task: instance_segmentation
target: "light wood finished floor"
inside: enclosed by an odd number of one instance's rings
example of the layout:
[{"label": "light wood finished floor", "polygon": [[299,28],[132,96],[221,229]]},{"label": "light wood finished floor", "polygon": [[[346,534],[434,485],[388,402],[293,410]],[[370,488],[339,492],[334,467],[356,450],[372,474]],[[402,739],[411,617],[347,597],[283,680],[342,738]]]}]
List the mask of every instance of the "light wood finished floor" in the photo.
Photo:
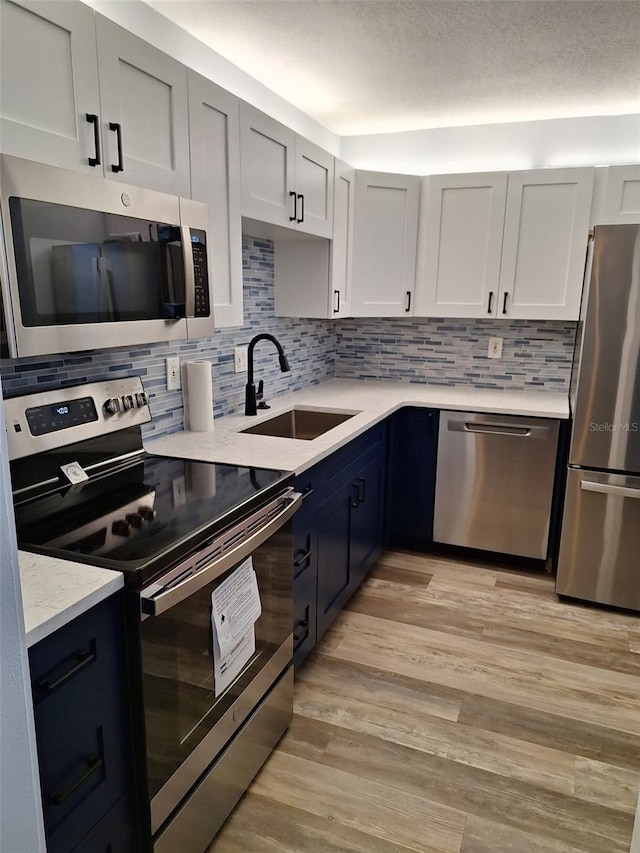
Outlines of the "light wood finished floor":
[{"label": "light wood finished floor", "polygon": [[211,853],[578,853],[628,853],[640,778],[640,621],[633,616],[558,602],[549,576],[502,569],[482,563],[388,551],[296,677],[294,721],[212,846]]}]

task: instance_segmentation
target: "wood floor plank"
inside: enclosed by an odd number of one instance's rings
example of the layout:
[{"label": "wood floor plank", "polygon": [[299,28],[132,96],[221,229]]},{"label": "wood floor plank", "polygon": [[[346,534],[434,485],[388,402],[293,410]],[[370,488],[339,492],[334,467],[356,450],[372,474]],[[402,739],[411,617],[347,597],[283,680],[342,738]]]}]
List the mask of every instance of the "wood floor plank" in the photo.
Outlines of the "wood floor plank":
[{"label": "wood floor plank", "polygon": [[636,810],[638,791],[640,787],[640,773],[608,764],[577,756],[575,760],[575,796],[592,802],[604,804],[616,809],[625,811],[634,816]]},{"label": "wood floor plank", "polygon": [[285,805],[252,792],[247,792],[240,807],[235,810],[210,848],[208,853],[292,853],[407,853],[410,849],[397,843],[375,837],[332,820],[316,816],[304,810]]},{"label": "wood floor plank", "polygon": [[[608,842],[607,853],[627,853],[634,817],[621,811],[584,801],[571,796],[422,752],[369,735],[345,731],[328,723],[308,720],[297,721],[298,727],[310,726],[333,729],[328,746],[320,760],[323,766],[348,771],[354,778],[383,784],[389,788],[399,790],[403,796],[418,795],[437,803],[519,829],[574,845],[584,853],[603,853],[604,838]],[[288,744],[283,741],[282,748],[287,750]]]},{"label": "wood floor plank", "polygon": [[469,694],[464,697],[459,718],[461,723],[508,735],[529,742],[536,743],[572,754],[640,772],[640,738],[611,728],[585,723],[576,719],[556,715],[548,711],[542,713],[537,709],[478,695]]},{"label": "wood floor plank", "polygon": [[417,853],[459,853],[466,819],[466,814],[459,810],[437,802],[430,802],[420,791],[410,791],[387,784],[384,780],[354,775],[346,769],[312,762],[279,750],[272,754],[252,786],[252,791],[282,803],[334,821],[377,838],[400,844]]},{"label": "wood floor plank", "polygon": [[640,631],[635,631],[633,630],[628,632],[629,642],[629,647],[631,652],[636,654],[640,654]]},{"label": "wood floor plank", "polygon": [[[532,834],[501,823],[490,821],[471,814],[468,819],[462,844],[461,853],[584,853],[581,849],[565,842],[542,835]],[[604,846],[601,853],[605,853]]]},{"label": "wood floor plank", "polygon": [[380,562],[371,571],[368,576],[368,580],[380,580],[417,588],[426,588],[432,577],[431,574],[415,570],[407,567],[393,566]]},{"label": "wood floor plank", "polygon": [[478,567],[473,571],[456,561],[448,558],[430,557],[427,564],[423,555],[406,552],[384,552],[380,558],[378,565],[409,569],[446,579],[459,580],[467,584],[494,587],[496,580],[496,574],[494,570]]}]

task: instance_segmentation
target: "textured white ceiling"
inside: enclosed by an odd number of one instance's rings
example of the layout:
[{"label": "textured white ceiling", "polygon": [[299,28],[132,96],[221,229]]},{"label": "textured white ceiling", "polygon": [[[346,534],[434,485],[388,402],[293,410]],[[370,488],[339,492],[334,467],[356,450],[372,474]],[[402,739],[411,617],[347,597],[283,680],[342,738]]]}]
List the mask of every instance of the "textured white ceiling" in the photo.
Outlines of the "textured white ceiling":
[{"label": "textured white ceiling", "polygon": [[640,111],[640,0],[145,0],[148,4],[340,136],[416,129],[564,117],[620,114]]}]

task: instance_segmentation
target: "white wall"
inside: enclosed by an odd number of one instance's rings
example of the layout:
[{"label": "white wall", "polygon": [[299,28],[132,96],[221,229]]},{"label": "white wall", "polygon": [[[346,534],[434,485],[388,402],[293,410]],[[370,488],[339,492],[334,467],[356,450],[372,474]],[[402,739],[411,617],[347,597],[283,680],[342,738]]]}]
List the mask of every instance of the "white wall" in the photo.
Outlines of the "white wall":
[{"label": "white wall", "polygon": [[279,121],[332,153],[339,155],[340,138],[233,64],[139,0],[83,0],[92,8],[161,50],[239,97],[271,115]]},{"label": "white wall", "polygon": [[623,164],[640,162],[640,115],[576,118],[445,128],[379,135],[342,137],[341,157],[356,168],[422,175],[480,171],[515,170],[550,167]]},{"label": "white wall", "polygon": [[[3,426],[0,430],[0,853],[45,853],[45,845],[37,763],[35,737],[21,593],[18,572],[18,562],[5,430]],[[3,401],[0,393],[0,425],[4,424]]]}]

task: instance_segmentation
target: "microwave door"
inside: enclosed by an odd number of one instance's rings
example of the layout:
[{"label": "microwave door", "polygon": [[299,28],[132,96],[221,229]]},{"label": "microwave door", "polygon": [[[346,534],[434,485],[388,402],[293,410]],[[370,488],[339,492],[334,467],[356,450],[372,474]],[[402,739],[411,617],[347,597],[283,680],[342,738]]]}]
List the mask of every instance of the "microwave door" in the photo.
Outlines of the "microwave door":
[{"label": "microwave door", "polygon": [[51,292],[56,314],[61,320],[74,323],[85,321],[102,321],[114,319],[114,308],[110,282],[103,259],[100,254],[100,246],[96,243],[79,244],[53,245],[51,249]]},{"label": "microwave door", "polygon": [[164,319],[161,293],[162,267],[160,256],[161,247],[156,243],[125,240],[108,240],[101,247],[111,286],[117,319],[141,320]]}]

